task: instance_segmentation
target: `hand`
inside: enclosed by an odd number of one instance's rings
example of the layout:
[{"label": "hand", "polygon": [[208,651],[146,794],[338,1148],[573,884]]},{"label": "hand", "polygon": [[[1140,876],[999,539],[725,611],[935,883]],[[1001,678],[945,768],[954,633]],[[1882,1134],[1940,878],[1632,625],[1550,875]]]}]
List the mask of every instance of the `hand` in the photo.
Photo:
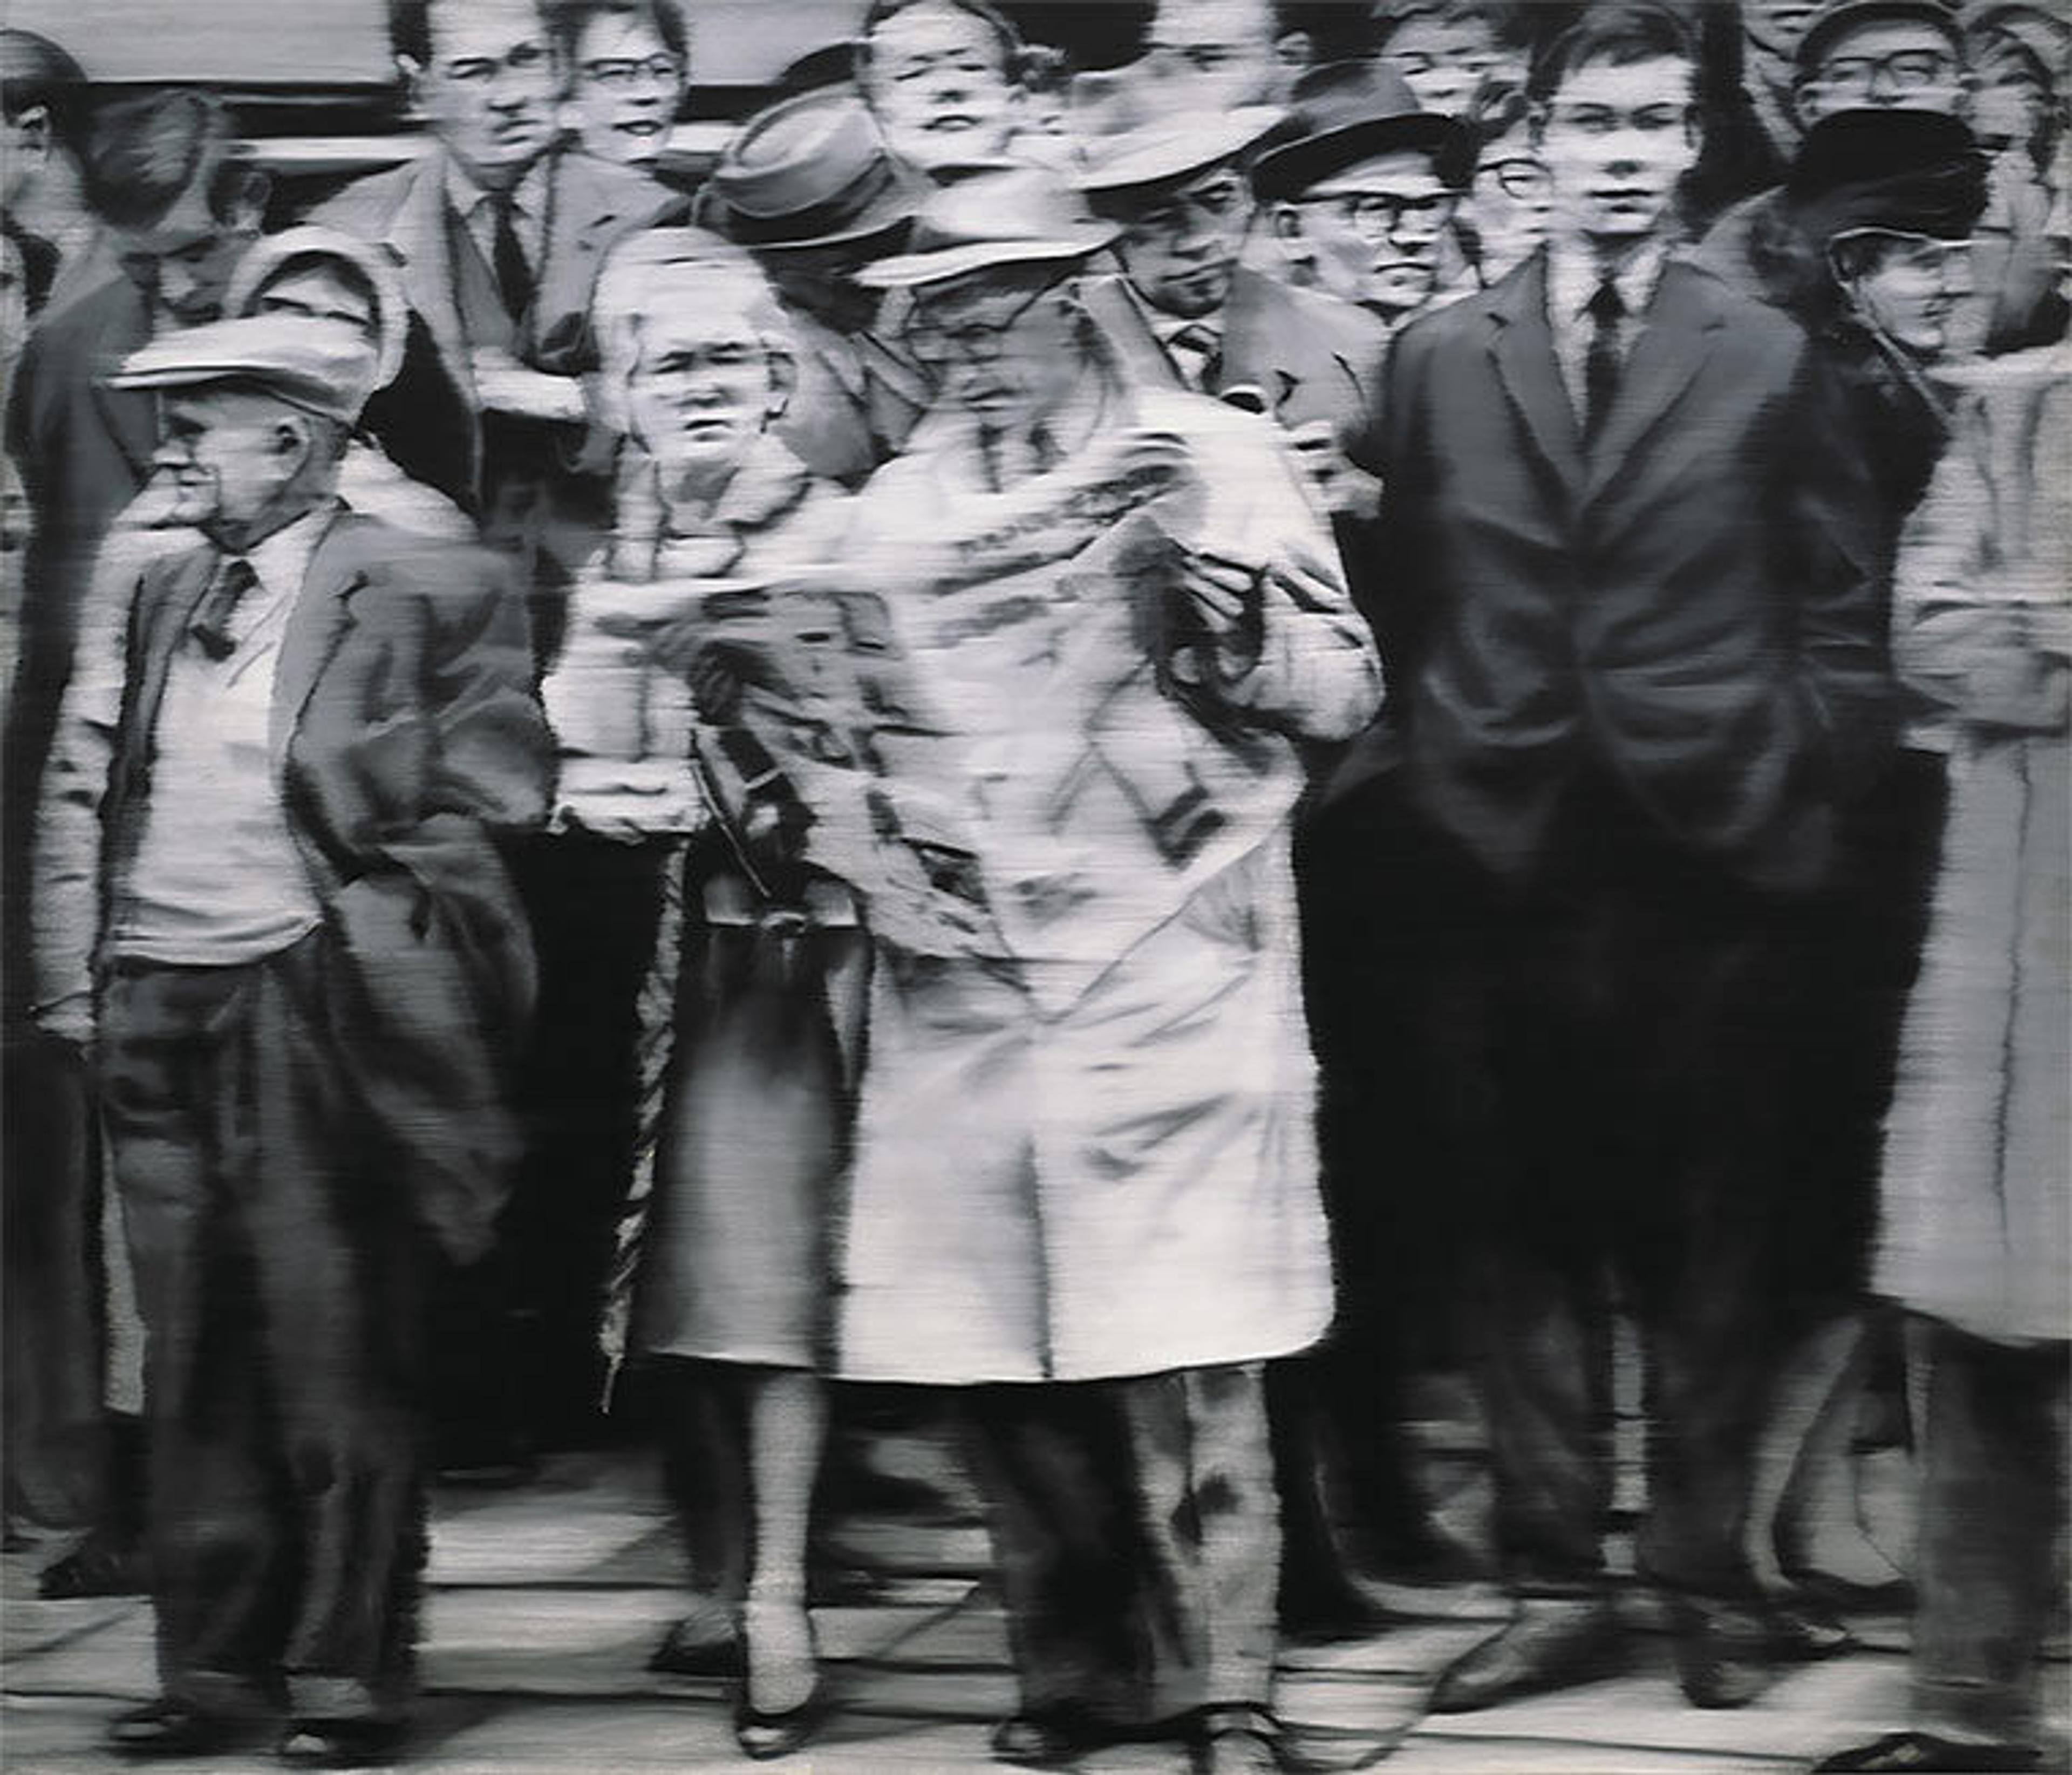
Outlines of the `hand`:
[{"label": "hand", "polygon": [[1352,464],[1346,457],[1332,426],[1328,421],[1315,420],[1291,429],[1286,437],[1326,510],[1334,515],[1371,519],[1379,515],[1381,485],[1379,479]]},{"label": "hand", "polygon": [[502,349],[482,346],[471,353],[471,369],[478,400],[483,409],[549,421],[582,422],[590,417],[579,378],[553,375],[529,368]]},{"label": "hand", "polygon": [[1207,636],[1227,665],[1244,672],[1255,664],[1263,641],[1264,575],[1259,568],[1211,552],[1190,550],[1180,556],[1180,587],[1196,627]]},{"label": "hand", "polygon": [[1096,497],[1106,492],[1117,502],[1117,515],[1138,504],[1145,492],[1165,491],[1182,480],[1190,470],[1186,443],[1177,434],[1147,427],[1133,427],[1102,434],[1071,464],[1071,480]]}]

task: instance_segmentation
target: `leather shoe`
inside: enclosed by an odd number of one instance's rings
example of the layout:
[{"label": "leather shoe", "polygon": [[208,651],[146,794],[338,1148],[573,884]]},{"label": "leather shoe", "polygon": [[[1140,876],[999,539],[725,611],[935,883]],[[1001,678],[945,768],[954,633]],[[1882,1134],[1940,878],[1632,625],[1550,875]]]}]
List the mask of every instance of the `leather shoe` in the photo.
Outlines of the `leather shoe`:
[{"label": "leather shoe", "polygon": [[162,1699],[121,1712],[109,1722],[105,1736],[109,1748],[121,1756],[134,1757],[187,1757],[212,1755],[241,1747],[254,1736],[252,1722],[227,1715],[203,1711],[171,1699]]},{"label": "leather shoe", "polygon": [[1832,1612],[1818,1603],[1797,1600],[1772,1604],[1773,1651],[1779,1660],[1789,1662],[1818,1662],[1852,1650],[1860,1643],[1850,1629]]},{"label": "leather shoe", "polygon": [[1992,1775],[1992,1772],[2032,1770],[2040,1765],[2043,1755],[2038,1748],[2025,1744],[1959,1742],[1918,1730],[1889,1734],[1873,1742],[1834,1754],[1814,1766],[1816,1772],[1918,1772],[1918,1775]]},{"label": "leather shoe", "polygon": [[997,1726],[990,1738],[990,1752],[995,1760],[1042,1769],[1063,1766],[1112,1741],[1113,1735],[1101,1729],[1086,1711],[1067,1705],[1020,1712]]},{"label": "leather shoe", "polygon": [[1278,1728],[1275,1721],[1259,1708],[1207,1709],[1198,1718],[1190,1741],[1194,1775],[1280,1775],[1282,1765],[1278,1748]]},{"label": "leather shoe", "polygon": [[405,1731],[400,1721],[373,1719],[297,1720],[279,1740],[276,1751],[279,1761],[292,1768],[337,1769],[386,1766],[400,1760]]},{"label": "leather shoe", "polygon": [[1456,1660],[1440,1677],[1429,1704],[1432,1711],[1448,1714],[1478,1711],[1514,1699],[1584,1685],[1618,1674],[1625,1665],[1625,1637],[1610,1605],[1597,1599],[1529,1598],[1523,1600],[1506,1626]]},{"label": "leather shoe", "polygon": [[1691,1704],[1703,1708],[1731,1708],[1745,1706],[1766,1691],[1775,1682],[1779,1627],[1767,1611],[1750,1604],[1674,1597],[1668,1605],[1673,1653],[1680,1686]]},{"label": "leather shoe", "polygon": [[38,1580],[38,1595],[44,1600],[73,1600],[91,1597],[142,1594],[148,1589],[148,1571],[140,1542],[103,1528],[92,1531],[77,1548],[43,1570]]},{"label": "leather shoe", "polygon": [[722,1617],[716,1620],[710,1615],[695,1615],[676,1621],[648,1662],[648,1669],[656,1673],[693,1678],[735,1678],[742,1674],[743,1660],[741,1643],[730,1621]]},{"label": "leather shoe", "polygon": [[737,1702],[733,1725],[737,1744],[745,1756],[754,1760],[771,1760],[791,1754],[811,1740],[831,1711],[824,1686],[816,1686],[812,1695],[800,1705],[775,1712],[764,1712],[750,1707],[744,1696]]}]

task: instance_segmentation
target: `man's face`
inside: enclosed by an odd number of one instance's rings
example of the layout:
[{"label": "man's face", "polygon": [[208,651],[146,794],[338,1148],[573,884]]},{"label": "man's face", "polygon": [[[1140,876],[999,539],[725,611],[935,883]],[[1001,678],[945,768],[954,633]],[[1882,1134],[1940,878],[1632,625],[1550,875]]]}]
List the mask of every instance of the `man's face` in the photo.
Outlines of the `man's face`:
[{"label": "man's face", "polygon": [[926,0],[886,19],[870,39],[865,95],[892,153],[911,166],[928,171],[997,159],[1004,154],[1017,121],[1017,87],[1005,64],[1005,47],[985,21],[952,5]]},{"label": "man's face", "polygon": [[1503,72],[1514,86],[1523,84],[1524,57],[1504,47],[1487,22],[1474,18],[1416,17],[1407,21],[1388,39],[1383,56],[1386,64],[1400,74],[1424,109],[1449,115],[1463,113],[1478,88],[1490,76]]},{"label": "man's face", "polygon": [[1372,156],[1311,186],[1293,206],[1320,286],[1327,294],[1373,308],[1390,319],[1420,308],[1431,297],[1437,282],[1440,246],[1452,212],[1453,200],[1424,153],[1408,150]]},{"label": "man's face", "polygon": [[169,210],[154,224],[108,228],[109,236],[125,273],[146,295],[158,322],[187,326],[216,319],[220,315],[224,293],[237,262],[259,232],[258,203],[240,203],[227,220],[213,214],[207,196],[216,168],[206,162]]},{"label": "man's face", "polygon": [[1675,199],[1679,183],[1696,162],[1699,143],[1694,109],[1694,67],[1682,58],[1664,57],[1622,64],[1589,60],[1570,70],[1548,102],[1540,130],[1540,153],[1552,179],[1556,228],[1565,235],[1608,242],[1640,239],[1660,229]]},{"label": "man's face", "polygon": [[286,410],[281,403],[261,394],[222,390],[168,393],[161,400],[160,443],[154,464],[171,482],[175,502],[166,521],[232,535],[249,529],[272,511],[301,464],[291,438],[284,448],[282,422]]},{"label": "man's face", "polygon": [[1875,249],[1870,264],[1849,285],[1858,312],[1897,343],[1923,358],[1942,356],[1948,346],[1951,316],[1973,290],[1971,243],[1942,241],[1911,234],[1873,233],[1868,237]]},{"label": "man's face", "polygon": [[413,76],[417,100],[442,145],[467,170],[491,185],[510,184],[551,144],[556,126],[560,79],[547,33],[532,0],[438,0],[430,11],[431,60],[421,71],[405,64]]},{"label": "man's face", "polygon": [[1552,207],[1552,180],[1527,126],[1523,124],[1486,145],[1480,155],[1468,204],[1479,249],[1479,269],[1485,282],[1496,281],[1539,249],[1548,237]]},{"label": "man's face", "polygon": [[1192,319],[1215,313],[1227,300],[1254,210],[1249,188],[1233,163],[1223,163],[1177,184],[1161,187],[1138,198],[1123,220],[1123,233],[1115,248],[1130,282],[1143,299],[1165,313]]},{"label": "man's face", "polygon": [[936,377],[943,399],[972,414],[988,431],[1012,434],[1026,432],[1058,409],[1078,385],[1083,365],[1076,312],[1067,286],[1045,285],[1032,277],[980,275],[918,292],[904,336],[915,358]]},{"label": "man's face", "polygon": [[685,68],[647,20],[635,14],[602,13],[592,15],[582,28],[570,74],[569,109],[583,148],[600,158],[628,164],[648,165],[659,158],[682,96]]},{"label": "man's face", "polygon": [[641,319],[637,358],[627,377],[626,399],[631,430],[656,463],[665,481],[733,467],[767,428],[776,399],[771,351],[739,304],[713,300],[709,288],[693,299],[655,302]]},{"label": "man's face", "polygon": [[1760,53],[1774,61],[1790,62],[1809,22],[1819,8],[1819,0],[1742,0],[1741,17],[1744,34]]},{"label": "man's face", "polygon": [[1845,109],[1875,106],[1960,114],[1966,101],[1961,63],[1951,40],[1930,24],[1900,19],[1873,19],[1839,35],[1827,47],[1818,65],[1796,89],[1796,107],[1801,122],[1808,127],[1823,117]]},{"label": "man's face", "polygon": [[1188,107],[1222,111],[1272,101],[1289,72],[1277,53],[1272,9],[1260,0],[1191,0],[1186,6],[1161,0],[1149,33],[1148,49],[1189,82]]},{"label": "man's face", "polygon": [[0,207],[12,211],[34,184],[48,157],[49,121],[47,111],[39,105],[24,107],[18,116],[11,119],[0,118]]},{"label": "man's face", "polygon": [[350,327],[363,338],[372,340],[379,328],[375,303],[364,286],[335,270],[320,265],[291,267],[269,281],[255,294],[249,311],[262,315],[285,315],[337,322]]}]

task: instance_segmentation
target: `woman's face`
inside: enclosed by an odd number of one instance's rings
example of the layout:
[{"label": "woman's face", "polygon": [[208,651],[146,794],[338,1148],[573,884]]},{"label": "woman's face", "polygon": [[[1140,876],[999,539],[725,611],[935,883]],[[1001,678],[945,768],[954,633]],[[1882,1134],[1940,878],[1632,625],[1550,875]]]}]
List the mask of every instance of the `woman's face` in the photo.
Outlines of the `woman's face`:
[{"label": "woman's face", "polygon": [[768,426],[779,405],[771,350],[746,312],[696,304],[659,303],[640,319],[637,355],[627,376],[625,394],[629,429],[657,466],[665,486],[692,478],[707,479],[738,466]]},{"label": "woman's face", "polygon": [[1874,252],[1868,265],[1848,286],[1859,315],[1902,347],[1922,358],[1939,357],[1949,350],[1951,316],[1973,289],[1971,243],[1894,233],[1873,237]]}]

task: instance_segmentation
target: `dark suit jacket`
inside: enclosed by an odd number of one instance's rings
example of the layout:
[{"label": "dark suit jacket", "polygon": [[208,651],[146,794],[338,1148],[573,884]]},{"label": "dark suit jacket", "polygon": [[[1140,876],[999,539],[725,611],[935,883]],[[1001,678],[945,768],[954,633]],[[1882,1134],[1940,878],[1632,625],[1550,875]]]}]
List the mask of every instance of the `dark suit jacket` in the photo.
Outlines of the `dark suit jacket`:
[{"label": "dark suit jacket", "polygon": [[1397,337],[1371,459],[1385,488],[1381,551],[1406,787],[1427,813],[1491,872],[1527,878],[1545,852],[1567,790],[1585,773],[1608,781],[1670,841],[1752,883],[1787,891],[1814,886],[1827,870],[1836,802],[1883,746],[1890,701],[1872,504],[1828,384],[1797,327],[1695,267],[1671,263],[1629,352],[1616,405],[1593,447],[1584,450],[1545,319],[1545,261],[1536,257],[1492,289],[1415,322]]},{"label": "dark suit jacket", "polygon": [[[1323,419],[1344,438],[1350,438],[1367,418],[1377,397],[1389,335],[1379,320],[1363,309],[1312,291],[1294,289],[1242,266],[1235,272],[1222,315],[1223,362],[1209,391],[1219,394],[1242,385],[1256,388],[1265,396],[1271,414],[1288,428]],[[1152,328],[1146,311],[1124,278],[1110,276],[1087,280],[1083,299],[1127,373],[1154,388],[1186,385]]]},{"label": "dark suit jacket", "polygon": [[[282,645],[273,702],[284,801],[339,958],[338,1050],[411,1181],[424,1219],[457,1256],[483,1250],[520,1146],[504,1085],[533,993],[531,940],[491,834],[542,824],[548,811],[553,743],[534,694],[523,604],[503,563],[484,550],[430,541],[341,509],[316,550]],[[87,662],[54,758],[46,813],[47,869],[39,885],[39,966],[46,999],[88,989],[117,918],[152,789],[154,726],[170,663],[208,585],[216,554],[204,546],[155,560],[139,579],[123,661]],[[103,712],[111,698],[88,674],[121,673],[119,715],[110,733]]]}]

